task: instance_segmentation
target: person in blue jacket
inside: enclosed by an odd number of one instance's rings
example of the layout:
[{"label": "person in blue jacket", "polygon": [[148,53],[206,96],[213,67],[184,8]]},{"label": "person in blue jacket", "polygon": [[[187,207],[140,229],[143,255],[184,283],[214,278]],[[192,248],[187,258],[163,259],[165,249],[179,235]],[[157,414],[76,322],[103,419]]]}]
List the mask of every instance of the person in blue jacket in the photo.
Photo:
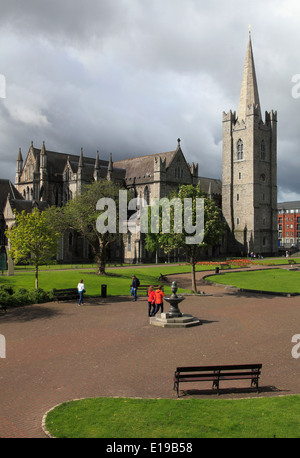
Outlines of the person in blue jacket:
[{"label": "person in blue jacket", "polygon": [[133,275],[132,278],[131,292],[131,296],[133,296],[133,300],[136,301],[137,299],[137,289],[139,285],[139,281],[135,275]]}]

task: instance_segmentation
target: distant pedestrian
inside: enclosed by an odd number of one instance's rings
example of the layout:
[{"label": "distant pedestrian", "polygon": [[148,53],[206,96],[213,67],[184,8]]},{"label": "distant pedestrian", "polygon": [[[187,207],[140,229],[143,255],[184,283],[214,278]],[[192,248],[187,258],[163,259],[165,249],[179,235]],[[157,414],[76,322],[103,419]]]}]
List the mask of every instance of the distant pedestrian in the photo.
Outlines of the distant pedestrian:
[{"label": "distant pedestrian", "polygon": [[85,291],[85,287],[82,279],[81,279],[77,286],[79,297],[79,301],[78,306],[84,305],[83,304],[83,295]]},{"label": "distant pedestrian", "polygon": [[[148,290],[148,315],[149,317],[154,315],[155,309],[155,296],[154,287],[152,286],[150,286]],[[152,311],[151,309],[152,306]]]},{"label": "distant pedestrian", "polygon": [[137,299],[137,290],[140,283],[138,279],[134,274],[132,277],[131,292],[132,297],[133,295],[133,300],[136,301]]},{"label": "distant pedestrian", "polygon": [[155,292],[155,304],[156,306],[154,314],[155,316],[159,310],[160,309],[161,309],[161,313],[163,313],[163,299],[165,296],[162,285],[161,284]]}]

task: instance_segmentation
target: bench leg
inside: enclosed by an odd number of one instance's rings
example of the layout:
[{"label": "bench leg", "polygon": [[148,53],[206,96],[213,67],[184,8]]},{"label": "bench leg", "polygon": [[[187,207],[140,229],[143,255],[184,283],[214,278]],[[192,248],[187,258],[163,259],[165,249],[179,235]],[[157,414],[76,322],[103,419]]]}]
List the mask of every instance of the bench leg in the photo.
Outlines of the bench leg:
[{"label": "bench leg", "polygon": [[253,385],[256,386],[257,392],[259,392],[259,387],[258,378],[254,378],[256,379],[252,379],[251,382],[251,388]]},{"label": "bench leg", "polygon": [[176,380],[174,383],[173,390],[177,390],[177,398],[179,395],[179,385],[178,387],[179,384]]},{"label": "bench leg", "polygon": [[217,390],[218,396],[219,394],[219,380],[215,380],[217,381],[213,381],[212,389],[216,388],[215,389]]}]

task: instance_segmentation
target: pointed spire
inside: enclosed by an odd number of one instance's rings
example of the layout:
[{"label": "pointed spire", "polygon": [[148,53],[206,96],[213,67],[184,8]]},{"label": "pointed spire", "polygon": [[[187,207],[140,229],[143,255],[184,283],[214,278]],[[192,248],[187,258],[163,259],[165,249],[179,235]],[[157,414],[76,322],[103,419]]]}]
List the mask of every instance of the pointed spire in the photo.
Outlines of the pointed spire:
[{"label": "pointed spire", "polygon": [[99,168],[99,151],[97,150],[96,158],[95,163],[95,170],[98,170]]},{"label": "pointed spire", "polygon": [[113,164],[112,157],[112,153],[110,153],[110,157],[108,165],[107,174],[107,180],[111,181],[112,180]]},{"label": "pointed spire", "polygon": [[79,158],[78,167],[83,167],[83,148],[81,148],[80,156]]},{"label": "pointed spire", "polygon": [[18,156],[17,161],[22,162],[23,162],[22,153],[21,152],[21,148],[19,148]]},{"label": "pointed spire", "polygon": [[42,155],[46,154],[45,141],[43,141],[42,150],[41,148],[41,153]]},{"label": "pointed spire", "polygon": [[251,33],[249,30],[249,37],[247,50],[244,68],[244,71],[241,89],[238,111],[238,121],[246,120],[247,111],[248,105],[252,106],[257,107],[259,116],[261,119],[261,113],[259,97],[256,75],[253,54],[251,38]]}]

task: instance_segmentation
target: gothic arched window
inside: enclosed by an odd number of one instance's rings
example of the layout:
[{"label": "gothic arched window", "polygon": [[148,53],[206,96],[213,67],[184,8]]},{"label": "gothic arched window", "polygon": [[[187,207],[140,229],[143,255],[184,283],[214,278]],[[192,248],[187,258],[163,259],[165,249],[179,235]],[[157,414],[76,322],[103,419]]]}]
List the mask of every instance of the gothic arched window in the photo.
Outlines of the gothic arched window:
[{"label": "gothic arched window", "polygon": [[241,139],[239,139],[237,143],[237,160],[243,160],[244,153],[243,148],[243,143]]},{"label": "gothic arched window", "polygon": [[144,200],[145,200],[147,205],[151,204],[150,203],[150,192],[148,186],[146,186],[144,190]]}]

